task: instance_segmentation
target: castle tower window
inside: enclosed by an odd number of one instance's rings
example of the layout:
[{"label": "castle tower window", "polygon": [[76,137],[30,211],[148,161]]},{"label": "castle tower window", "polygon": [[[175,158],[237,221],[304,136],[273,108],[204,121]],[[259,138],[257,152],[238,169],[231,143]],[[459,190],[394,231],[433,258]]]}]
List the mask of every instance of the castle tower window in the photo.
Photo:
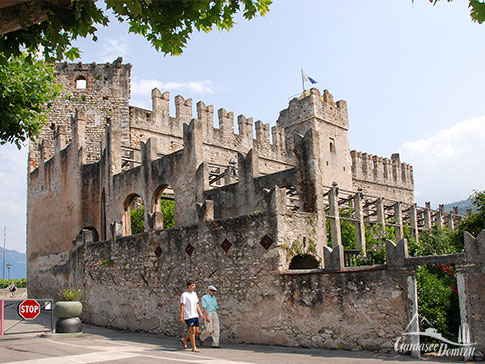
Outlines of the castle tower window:
[{"label": "castle tower window", "polygon": [[329,147],[331,153],[336,153],[335,140],[332,138],[330,138]]},{"label": "castle tower window", "polygon": [[85,78],[81,76],[76,79],[76,89],[86,89],[87,85],[87,82]]}]

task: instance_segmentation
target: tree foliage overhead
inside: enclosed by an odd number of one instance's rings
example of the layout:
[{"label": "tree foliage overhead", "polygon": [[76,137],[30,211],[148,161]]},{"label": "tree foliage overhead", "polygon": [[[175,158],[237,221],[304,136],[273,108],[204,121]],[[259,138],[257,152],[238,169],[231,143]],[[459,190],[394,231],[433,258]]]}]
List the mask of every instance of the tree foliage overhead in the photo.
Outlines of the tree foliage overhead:
[{"label": "tree foliage overhead", "polygon": [[97,26],[109,24],[108,13],[112,11],[117,20],[129,22],[129,32],[144,36],[157,50],[166,54],[177,55],[181,54],[194,30],[209,32],[215,27],[220,30],[230,30],[235,24],[234,16],[241,11],[245,19],[251,19],[258,15],[266,15],[272,0],[188,0],[166,1],[142,0],[104,0],[105,10],[98,2],[87,0],[38,0],[34,2],[36,10],[33,14],[30,2],[19,0],[14,8],[0,6],[0,51],[5,59],[19,54],[25,48],[29,54],[34,54],[41,48],[45,60],[68,58],[72,60],[79,56],[79,50],[70,43],[77,38],[92,36],[95,41]]},{"label": "tree foliage overhead", "polygon": [[208,32],[215,27],[220,30],[230,30],[235,24],[235,15],[241,11],[244,18],[251,19],[258,15],[266,15],[272,0],[184,0],[168,1],[146,0],[104,0],[104,6],[100,1],[88,0],[16,0],[0,2],[0,143],[13,142],[20,148],[22,142],[38,135],[47,118],[45,107],[58,95],[59,87],[55,86],[52,69],[44,63],[35,61],[36,57],[40,52],[46,61],[61,60],[65,58],[73,60],[81,55],[79,49],[72,46],[72,42],[79,37],[92,37],[95,42],[98,25],[106,26],[109,21],[108,15],[111,11],[118,20],[128,22],[130,32],[141,35],[151,42],[155,49],[166,54],[177,55],[181,54],[194,30]]},{"label": "tree foliage overhead", "polygon": [[[470,15],[471,15],[472,20],[481,24],[485,21],[485,2],[482,0],[469,0]],[[441,0],[428,0],[434,5],[435,5]],[[452,2],[454,0],[447,0],[448,2]]]},{"label": "tree foliage overhead", "polygon": [[39,134],[41,127],[47,122],[47,111],[52,100],[60,94],[60,86],[54,83],[55,78],[53,65],[40,61],[27,61],[25,55],[19,55],[0,67],[0,144],[13,143],[20,149],[22,142]]}]

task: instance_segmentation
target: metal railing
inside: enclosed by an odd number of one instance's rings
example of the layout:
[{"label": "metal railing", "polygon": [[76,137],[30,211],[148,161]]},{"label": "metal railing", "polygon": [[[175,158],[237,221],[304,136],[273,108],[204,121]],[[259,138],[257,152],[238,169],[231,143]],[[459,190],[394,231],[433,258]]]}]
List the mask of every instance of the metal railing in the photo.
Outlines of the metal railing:
[{"label": "metal railing", "polygon": [[[34,320],[26,320],[19,315],[19,305],[26,299],[0,299],[0,336],[3,336],[7,334],[20,334],[25,333],[48,332],[54,333],[54,314],[53,299],[35,299],[40,305],[40,313]],[[15,308],[17,314],[15,318],[11,317],[6,320],[9,322],[16,322],[7,328],[5,328],[6,314],[6,310],[11,309]],[[37,324],[34,328],[25,330],[25,328],[21,331],[12,332],[13,329],[24,323],[33,323]],[[50,318],[49,322],[50,328],[46,331],[47,325],[38,322],[46,317],[41,315],[43,311],[50,311]],[[38,327],[43,325],[44,329]],[[10,316],[12,316],[10,312]]]}]

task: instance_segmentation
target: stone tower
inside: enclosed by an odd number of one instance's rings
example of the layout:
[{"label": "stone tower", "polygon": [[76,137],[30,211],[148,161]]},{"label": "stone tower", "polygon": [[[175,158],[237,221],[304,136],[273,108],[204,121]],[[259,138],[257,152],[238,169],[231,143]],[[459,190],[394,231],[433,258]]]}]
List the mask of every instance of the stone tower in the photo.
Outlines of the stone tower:
[{"label": "stone tower", "polygon": [[347,104],[343,99],[334,103],[332,94],[325,90],[322,96],[317,88],[313,88],[309,91],[305,91],[299,98],[295,98],[290,101],[288,108],[281,111],[277,122],[278,126],[285,129],[286,135],[291,134],[299,134],[304,135],[308,130],[313,129],[318,133],[320,149],[319,164],[319,171],[322,176],[322,181],[324,186],[331,186],[333,182],[337,182],[340,187],[348,190],[352,189],[352,179],[350,153],[348,139],[348,123]]},{"label": "stone tower", "polygon": [[57,134],[64,134],[68,145],[71,141],[71,120],[77,111],[82,112],[86,118],[86,126],[84,132],[86,148],[86,163],[92,163],[100,160],[100,144],[105,132],[105,125],[115,123],[120,126],[122,145],[129,145],[129,109],[131,64],[122,64],[121,56],[113,62],[104,64],[60,63],[56,65],[57,81],[63,88],[61,96],[56,99],[52,107],[49,118],[49,125],[43,128],[42,132],[38,139],[43,143],[41,148],[38,144],[30,143],[29,156],[29,163],[31,171],[39,165],[40,148],[44,149],[44,160],[50,159],[54,153],[54,139]]}]

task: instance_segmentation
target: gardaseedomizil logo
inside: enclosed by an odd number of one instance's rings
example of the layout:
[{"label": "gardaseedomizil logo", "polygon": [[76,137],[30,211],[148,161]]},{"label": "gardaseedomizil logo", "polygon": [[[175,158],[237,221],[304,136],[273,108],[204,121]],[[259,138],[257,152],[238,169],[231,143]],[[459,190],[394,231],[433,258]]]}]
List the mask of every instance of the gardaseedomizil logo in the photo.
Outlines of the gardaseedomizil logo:
[{"label": "gardaseedomizil logo", "polygon": [[[470,338],[469,329],[467,324],[461,324],[458,335],[458,342],[454,342],[445,338],[434,328],[428,328],[423,332],[418,331],[402,333],[396,340],[394,344],[394,348],[396,352],[403,354],[410,352],[431,353],[429,352],[437,353],[438,356],[456,356],[468,358],[472,357],[474,355],[476,347],[476,343],[470,343]],[[430,337],[435,339],[440,343],[420,343],[419,337],[423,336]],[[418,317],[417,313],[416,313],[406,328],[407,331],[409,327],[413,322],[417,323]],[[424,321],[430,324],[424,317],[418,320],[422,322]]]}]

